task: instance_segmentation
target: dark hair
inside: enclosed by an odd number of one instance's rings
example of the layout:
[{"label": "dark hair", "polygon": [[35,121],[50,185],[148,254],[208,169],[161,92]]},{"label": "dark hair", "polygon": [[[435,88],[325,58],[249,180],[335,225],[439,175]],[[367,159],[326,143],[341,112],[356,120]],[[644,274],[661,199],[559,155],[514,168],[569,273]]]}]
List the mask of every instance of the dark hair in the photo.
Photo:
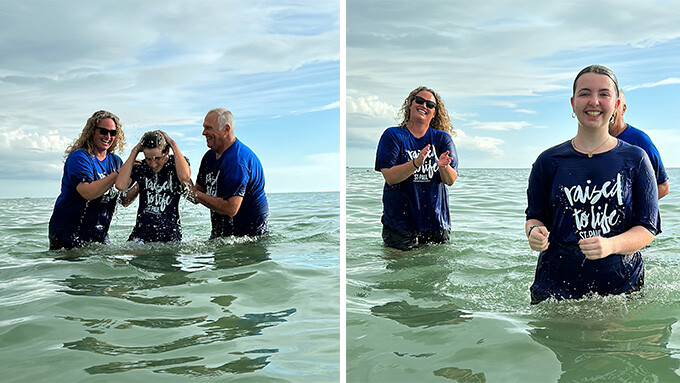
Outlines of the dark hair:
[{"label": "dark hair", "polygon": [[158,148],[165,152],[169,150],[169,146],[165,139],[165,138],[159,129],[154,131],[150,131],[145,133],[142,138],[142,147],[148,149]]},{"label": "dark hair", "polygon": [[614,84],[614,90],[615,88],[617,99],[619,96],[619,88],[618,81],[616,77],[612,71],[608,68],[604,66],[600,65],[591,65],[582,69],[578,74],[574,80],[573,87],[573,95],[575,95],[576,89],[576,85],[577,81],[583,74],[588,73],[593,73],[606,76],[610,78]]}]

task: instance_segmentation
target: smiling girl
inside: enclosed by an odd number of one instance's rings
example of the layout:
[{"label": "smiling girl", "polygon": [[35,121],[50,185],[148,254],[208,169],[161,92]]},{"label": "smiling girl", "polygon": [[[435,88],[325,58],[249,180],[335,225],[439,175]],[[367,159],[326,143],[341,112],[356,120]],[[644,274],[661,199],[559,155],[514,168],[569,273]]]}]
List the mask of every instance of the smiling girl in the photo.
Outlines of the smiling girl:
[{"label": "smiling girl", "polygon": [[592,293],[601,295],[618,294],[639,290],[644,284],[644,270],[640,249],[652,242],[655,235],[661,232],[658,220],[657,188],[651,163],[643,150],[612,137],[607,129],[620,102],[616,76],[607,68],[596,64],[583,69],[574,80],[571,102],[574,117],[579,121],[575,138],[544,151],[533,164],[527,191],[528,202],[525,229],[531,250],[540,251],[534,282],[531,288],[531,303],[535,304],[551,297],[558,299],[576,299]]}]

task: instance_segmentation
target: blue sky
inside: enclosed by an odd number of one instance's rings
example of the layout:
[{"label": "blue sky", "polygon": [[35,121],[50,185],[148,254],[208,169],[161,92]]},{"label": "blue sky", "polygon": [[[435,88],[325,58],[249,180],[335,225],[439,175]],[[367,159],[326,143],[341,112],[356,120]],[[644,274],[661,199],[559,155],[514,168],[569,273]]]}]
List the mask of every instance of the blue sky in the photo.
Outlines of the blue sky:
[{"label": "blue sky", "polygon": [[200,160],[207,148],[201,135],[204,116],[208,110],[219,106],[229,109],[234,113],[236,136],[256,152],[265,167],[267,193],[340,190],[340,3],[334,1],[294,1],[29,1],[7,0],[0,3],[0,169],[0,197],[56,197],[59,193],[64,150],[79,134],[89,116],[96,110],[105,109],[117,114],[122,122],[128,144],[122,160],[146,130],[162,129],[169,133],[192,163],[192,179],[196,177]]},{"label": "blue sky", "polygon": [[365,1],[347,0],[347,165],[354,167],[373,167],[377,143],[384,128],[396,125],[396,111],[410,91],[421,84],[430,87],[441,94],[457,131],[455,139],[461,168],[490,167],[528,168],[544,149],[569,139],[576,134],[576,121],[571,118],[570,96],[573,79],[582,68],[591,64],[602,64],[613,70],[626,94],[627,108],[625,121],[647,132],[658,147],[666,167],[680,167],[680,132],[676,113],[680,92],[680,3],[669,1],[568,1],[558,2],[536,1],[457,1],[441,2]]}]

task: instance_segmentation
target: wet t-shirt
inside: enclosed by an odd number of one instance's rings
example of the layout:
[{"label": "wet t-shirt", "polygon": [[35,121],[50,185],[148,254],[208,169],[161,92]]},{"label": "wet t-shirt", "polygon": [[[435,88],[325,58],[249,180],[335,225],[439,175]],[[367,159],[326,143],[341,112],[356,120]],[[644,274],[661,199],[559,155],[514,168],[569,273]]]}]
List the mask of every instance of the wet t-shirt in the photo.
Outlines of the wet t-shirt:
[{"label": "wet t-shirt", "polygon": [[122,160],[117,155],[108,153],[105,159],[101,161],[95,156],[82,149],[78,149],[71,152],[65,161],[60,194],[57,198],[49,224],[49,236],[65,243],[72,247],[79,247],[88,242],[108,242],[107,234],[119,195],[118,190],[113,186],[101,197],[88,201],[80,195],[76,188],[80,183],[90,183],[101,179],[114,172],[122,166]]},{"label": "wet t-shirt", "polygon": [[265,185],[264,171],[258,158],[253,151],[237,139],[234,143],[225,150],[220,157],[216,159],[216,153],[210,149],[203,157],[197,178],[197,185],[205,188],[208,195],[221,198],[226,200],[234,196],[239,196],[243,197],[241,205],[237,213],[234,217],[211,211],[211,219],[212,225],[211,238],[232,236],[255,236],[268,233],[267,219],[268,215],[268,204],[264,189]]},{"label": "wet t-shirt", "polygon": [[669,178],[666,172],[658,150],[646,133],[628,124],[627,125],[626,129],[617,136],[617,138],[633,145],[641,147],[648,155],[656,176],[656,181],[658,185],[665,183]]},{"label": "wet t-shirt", "polygon": [[158,173],[154,173],[146,162],[134,165],[131,174],[131,179],[139,185],[139,204],[135,226],[129,240],[135,240],[139,242],[159,242],[180,241],[182,237],[179,210],[179,204],[182,187],[177,176],[174,156],[172,154]]},{"label": "wet t-shirt", "polygon": [[625,292],[625,286],[634,285],[642,272],[642,262],[638,252],[633,256],[612,255],[598,260],[586,260],[578,245],[579,240],[596,236],[611,237],[621,234],[635,226],[642,226],[655,235],[661,231],[658,219],[657,190],[653,169],[647,156],[642,149],[619,140],[615,148],[607,152],[595,155],[591,158],[575,150],[569,141],[551,148],[542,153],[533,165],[527,191],[528,205],[526,212],[526,219],[536,219],[544,223],[549,231],[549,248],[540,255],[536,273],[536,279],[532,288],[532,300],[539,301],[553,295],[559,298],[577,298],[589,292],[604,294]]},{"label": "wet t-shirt", "polygon": [[449,166],[458,171],[458,161],[456,149],[450,134],[446,132],[430,128],[423,137],[417,138],[404,126],[387,128],[379,141],[376,155],[375,170],[378,171],[412,161],[426,145],[430,144],[430,150],[423,164],[410,176],[402,182],[392,185],[385,183],[383,190],[383,211],[382,222],[385,226],[396,229],[415,231],[450,230],[450,220],[447,188],[443,182],[439,173],[438,158],[446,150],[453,159]]}]

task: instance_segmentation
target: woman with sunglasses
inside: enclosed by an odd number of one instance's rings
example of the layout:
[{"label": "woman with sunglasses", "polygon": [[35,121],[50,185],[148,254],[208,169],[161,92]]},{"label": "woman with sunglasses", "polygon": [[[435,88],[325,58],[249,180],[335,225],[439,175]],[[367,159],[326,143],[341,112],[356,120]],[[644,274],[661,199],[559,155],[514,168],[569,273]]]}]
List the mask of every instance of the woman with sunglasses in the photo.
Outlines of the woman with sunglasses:
[{"label": "woman with sunglasses", "polygon": [[644,281],[643,261],[639,250],[650,243],[661,230],[658,219],[657,188],[651,163],[642,149],[617,139],[609,134],[608,127],[619,104],[618,83],[613,72],[604,66],[594,65],[583,69],[574,80],[571,104],[578,126],[576,136],[543,152],[532,166],[527,193],[528,201],[525,230],[531,250],[540,251],[534,282],[531,288],[531,303],[536,304],[546,299],[577,299],[589,294],[610,295],[640,290]]},{"label": "woman with sunglasses", "polygon": [[[157,130],[145,133],[138,144],[134,147],[129,157],[121,168],[116,184],[117,189],[125,191],[127,199],[134,199],[139,193],[140,199],[135,226],[128,240],[139,243],[180,241],[182,237],[179,211],[178,207],[184,184],[190,182],[190,170],[188,161],[181,153],[176,143],[164,132]],[[145,160],[141,164],[135,160],[140,152],[144,152]],[[168,155],[171,147],[174,155]]]},{"label": "woman with sunglasses", "polygon": [[[60,194],[56,201],[49,225],[49,233],[50,249],[69,249],[82,246],[89,242],[108,243],[108,231],[119,193],[113,186],[116,180],[122,161],[115,151],[122,151],[125,141],[122,127],[117,116],[107,111],[101,110],[96,112],[89,118],[78,139],[67,149]],[[124,203],[132,202],[125,199]]]},{"label": "woman with sunglasses", "polygon": [[447,186],[452,184],[456,181],[458,161],[455,147],[451,137],[452,127],[449,116],[439,95],[431,89],[424,87],[418,87],[412,91],[404,101],[400,113],[402,117],[400,126],[388,128],[383,134],[377,147],[375,170],[381,172],[386,182],[383,191],[382,237],[386,246],[402,250],[408,250],[426,243],[442,243],[449,240],[450,223]]}]

